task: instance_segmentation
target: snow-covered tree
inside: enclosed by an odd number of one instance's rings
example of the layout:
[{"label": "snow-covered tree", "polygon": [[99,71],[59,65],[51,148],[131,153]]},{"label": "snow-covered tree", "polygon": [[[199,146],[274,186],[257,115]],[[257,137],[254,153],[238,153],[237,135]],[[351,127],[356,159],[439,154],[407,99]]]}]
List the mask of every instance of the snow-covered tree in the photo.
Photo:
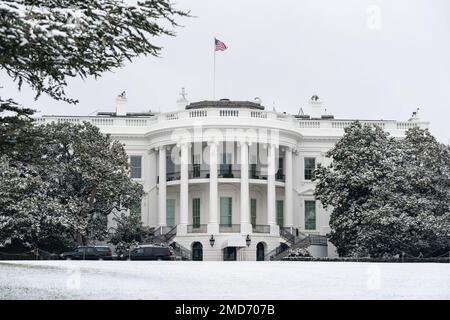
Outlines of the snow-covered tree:
[{"label": "snow-covered tree", "polygon": [[43,155],[48,161],[42,174],[46,181],[54,181],[49,190],[52,195],[57,197],[61,203],[67,204],[70,214],[76,217],[75,225],[71,226],[72,234],[83,243],[90,239],[104,239],[106,235],[106,219],[113,211],[128,210],[135,201],[140,201],[143,191],[142,186],[132,181],[129,174],[128,157],[121,143],[111,139],[110,135],[103,135],[98,128],[87,122],[82,125],[64,124],[52,124],[44,127],[44,138],[46,142],[43,148]]},{"label": "snow-covered tree", "polygon": [[[124,61],[129,61],[138,56],[158,56],[161,50],[160,46],[154,44],[154,39],[163,36],[174,36],[173,29],[178,26],[175,19],[189,14],[176,9],[169,0],[138,0],[133,2],[122,0],[0,0],[0,76],[4,77],[8,76],[17,83],[19,91],[24,83],[36,92],[36,100],[43,92],[56,100],[77,103],[76,99],[67,96],[65,92],[68,79],[75,78],[99,77],[105,72],[123,66]],[[0,94],[0,155],[15,153],[20,159],[25,151],[23,158],[28,161],[27,147],[35,145],[27,129],[33,111]]]},{"label": "snow-covered tree", "polygon": [[99,76],[104,72],[122,66],[125,60],[130,60],[140,55],[158,56],[161,48],[153,43],[152,38],[166,35],[173,36],[172,28],[178,26],[174,18],[188,15],[184,11],[176,10],[169,0],[139,0],[132,3],[122,0],[2,0],[0,4],[0,69],[5,71],[20,87],[25,82],[34,89],[38,97],[43,92],[56,99],[71,102],[77,101],[67,97],[64,91],[68,78],[77,77]]},{"label": "snow-covered tree", "polygon": [[30,116],[35,112],[31,109],[25,108],[11,100],[0,101],[0,156],[6,155],[12,159],[18,161],[29,163],[33,161],[34,147],[37,145],[32,132],[36,132],[33,129],[33,122]]},{"label": "snow-covered tree", "polygon": [[390,256],[404,253],[413,256],[434,256],[447,250],[450,237],[450,214],[449,205],[450,165],[449,148],[439,143],[425,130],[415,128],[408,131],[405,139],[397,140],[393,139],[379,128],[355,123],[345,130],[345,135],[327,155],[333,159],[329,167],[319,166],[316,172],[316,197],[321,201],[325,208],[330,207],[332,211],[330,219],[330,241],[337,247],[339,255],[346,256],[358,255],[383,256]]},{"label": "snow-covered tree", "polygon": [[116,246],[116,252],[121,253],[142,242],[143,238],[148,235],[149,231],[147,227],[143,226],[142,220],[140,215],[121,212],[120,214],[113,218],[115,225],[110,235],[109,242]]},{"label": "snow-covered tree", "polygon": [[38,168],[32,166],[10,161],[5,155],[0,160],[0,243],[4,243],[7,240],[12,240],[32,248],[49,248],[48,243],[54,243],[63,244],[58,247],[64,247],[64,244],[70,242],[65,236],[68,230],[70,217],[65,214],[65,206],[56,199],[49,196],[46,191],[49,187],[51,183],[45,181],[40,177]]},{"label": "snow-covered tree", "polygon": [[140,201],[143,193],[142,186],[132,181],[129,175],[128,158],[122,145],[117,141],[113,141],[110,136],[101,134],[98,128],[88,123],[82,125],[64,124],[54,124],[36,127],[45,142],[41,144],[40,151],[41,160],[32,166],[8,162],[4,156],[5,170],[0,177],[0,195],[1,199],[0,212],[2,231],[0,241],[12,238],[30,243],[32,238],[34,244],[43,238],[42,234],[50,235],[56,232],[80,244],[85,244],[90,240],[98,240],[105,239],[107,235],[107,217],[113,213],[128,210],[135,201]]}]

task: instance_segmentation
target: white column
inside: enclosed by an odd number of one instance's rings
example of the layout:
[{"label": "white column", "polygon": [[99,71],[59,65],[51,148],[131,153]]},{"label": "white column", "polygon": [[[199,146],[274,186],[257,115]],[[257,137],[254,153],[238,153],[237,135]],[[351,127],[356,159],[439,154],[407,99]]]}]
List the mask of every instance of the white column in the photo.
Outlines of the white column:
[{"label": "white column", "polygon": [[159,173],[159,180],[158,201],[158,222],[159,226],[166,226],[166,148],[163,146],[159,148],[159,163],[158,167]]},{"label": "white column", "polygon": [[208,233],[212,234],[216,234],[219,232],[218,215],[218,143],[214,142],[209,143],[210,159],[210,186],[209,212],[208,229]]},{"label": "white column", "polygon": [[275,144],[268,144],[268,159],[267,157],[268,165],[267,192],[267,209],[268,223],[270,226],[271,234],[275,234],[277,229],[276,222],[276,194],[275,175],[276,165],[275,152],[276,148]]},{"label": "white column", "polygon": [[288,147],[285,152],[286,161],[285,184],[285,205],[284,203],[285,211],[285,219],[284,219],[286,227],[293,227],[293,168],[292,153],[292,149]]},{"label": "white column", "polygon": [[188,170],[189,148],[189,143],[182,143],[180,146],[181,150],[180,163],[180,169],[181,173],[180,180],[180,221],[179,225],[182,225],[177,229],[177,233],[183,233],[185,227],[188,223],[188,215],[189,201],[188,194],[189,190],[188,185]]},{"label": "white column", "polygon": [[148,153],[148,163],[147,163],[149,170],[148,169],[149,174],[148,179],[148,190],[147,213],[147,225],[152,226],[159,224],[157,211],[156,213],[153,206],[158,202],[157,183],[157,178],[158,174],[157,170],[158,156],[158,151],[154,149],[150,149]]},{"label": "white column", "polygon": [[249,182],[248,145],[245,141],[240,143],[241,163],[241,192],[240,203],[241,233],[248,234],[252,232],[251,220],[249,206],[250,208],[249,191]]}]

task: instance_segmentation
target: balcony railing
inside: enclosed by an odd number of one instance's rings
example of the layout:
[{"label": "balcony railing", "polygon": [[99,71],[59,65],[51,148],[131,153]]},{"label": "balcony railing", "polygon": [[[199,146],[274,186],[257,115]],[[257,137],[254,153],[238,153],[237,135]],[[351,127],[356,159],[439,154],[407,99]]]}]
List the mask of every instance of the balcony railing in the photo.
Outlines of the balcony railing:
[{"label": "balcony railing", "polygon": [[197,167],[193,166],[189,171],[189,179],[208,179],[210,176],[210,171],[209,169],[205,169],[201,170]]},{"label": "balcony railing", "polygon": [[270,226],[268,225],[252,225],[252,229],[253,233],[263,233],[267,234],[270,233]]},{"label": "balcony railing", "polygon": [[240,178],[241,176],[240,165],[224,164],[220,164],[219,166],[218,177],[221,178]]},{"label": "balcony railing", "polygon": [[284,172],[280,169],[281,170],[278,170],[275,176],[276,181],[283,182],[285,182],[285,176]]},{"label": "balcony railing", "polygon": [[249,172],[249,179],[262,179],[267,180],[267,168],[265,168],[256,164],[250,164],[249,167],[250,167]]},{"label": "balcony railing", "polygon": [[241,228],[240,224],[220,224],[219,227],[219,232],[224,233],[240,233]]},{"label": "balcony railing", "polygon": [[187,232],[190,233],[207,233],[207,225],[205,224],[196,224],[192,225],[188,225],[187,228]]}]

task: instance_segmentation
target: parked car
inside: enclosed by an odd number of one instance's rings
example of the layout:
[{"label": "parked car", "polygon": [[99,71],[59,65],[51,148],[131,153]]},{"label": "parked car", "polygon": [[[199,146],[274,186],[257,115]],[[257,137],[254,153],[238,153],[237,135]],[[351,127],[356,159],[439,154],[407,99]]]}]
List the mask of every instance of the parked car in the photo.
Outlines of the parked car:
[{"label": "parked car", "polygon": [[112,260],[112,249],[107,246],[78,246],[75,250],[68,252],[64,252],[60,255],[61,259],[68,260]]},{"label": "parked car", "polygon": [[118,256],[122,260],[172,260],[172,251],[167,247],[158,246],[154,245],[143,245],[123,253]]}]

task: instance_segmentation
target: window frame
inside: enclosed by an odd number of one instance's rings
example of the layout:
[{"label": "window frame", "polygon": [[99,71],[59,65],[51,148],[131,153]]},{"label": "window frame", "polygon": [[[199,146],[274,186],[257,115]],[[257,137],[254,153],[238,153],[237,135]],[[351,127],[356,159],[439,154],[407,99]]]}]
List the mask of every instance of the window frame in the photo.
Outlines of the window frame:
[{"label": "window frame", "polygon": [[[166,225],[172,227],[176,225],[175,223],[176,207],[176,199],[168,198],[166,200]],[[173,207],[173,217],[170,217],[169,216],[169,202],[174,204],[172,205],[174,206],[170,206]],[[173,220],[173,224],[169,223],[169,219],[170,218],[170,220]]]},{"label": "window frame", "polygon": [[[314,177],[314,171],[316,170],[317,166],[317,161],[316,157],[310,156],[308,156],[303,158],[303,177],[304,181],[312,181]],[[314,166],[312,170],[310,167],[307,167],[307,160],[311,160],[311,158],[314,162]]]},{"label": "window frame", "polygon": [[250,206],[251,222],[252,226],[255,226],[257,223],[257,199],[255,198],[251,198],[250,201]]},{"label": "window frame", "polygon": [[[283,227],[284,225],[284,201],[283,199],[280,199],[276,200],[276,223],[279,227]],[[281,209],[281,215],[280,212],[280,207]],[[281,207],[280,205],[281,203]]]},{"label": "window frame", "polygon": [[194,228],[200,228],[201,224],[201,202],[200,198],[193,198],[192,201],[192,223]]},{"label": "window frame", "polygon": [[[143,170],[142,163],[143,158],[142,155],[131,155],[129,156],[130,170],[130,178],[133,179],[142,179],[143,174],[142,173]],[[135,159],[138,158],[139,160],[139,166],[135,166],[134,163],[133,159]],[[136,170],[139,169],[138,173],[140,174],[136,175]]]},{"label": "window frame", "polygon": [[[304,200],[304,224],[305,230],[312,231],[318,230],[317,229],[317,205],[315,200]],[[309,211],[310,213],[308,206],[312,203],[313,205],[313,209],[314,207],[313,213],[314,211],[314,218],[313,223],[314,228],[311,228],[312,218],[310,217],[308,217]]]},{"label": "window frame", "polygon": [[[232,225],[232,211],[233,201],[232,197],[220,197],[220,223],[221,225],[225,225],[231,227]],[[222,209],[224,208],[226,208],[222,206],[226,204],[223,203],[223,200],[228,200],[228,214],[225,216]],[[227,221],[224,220],[226,219]]]}]

